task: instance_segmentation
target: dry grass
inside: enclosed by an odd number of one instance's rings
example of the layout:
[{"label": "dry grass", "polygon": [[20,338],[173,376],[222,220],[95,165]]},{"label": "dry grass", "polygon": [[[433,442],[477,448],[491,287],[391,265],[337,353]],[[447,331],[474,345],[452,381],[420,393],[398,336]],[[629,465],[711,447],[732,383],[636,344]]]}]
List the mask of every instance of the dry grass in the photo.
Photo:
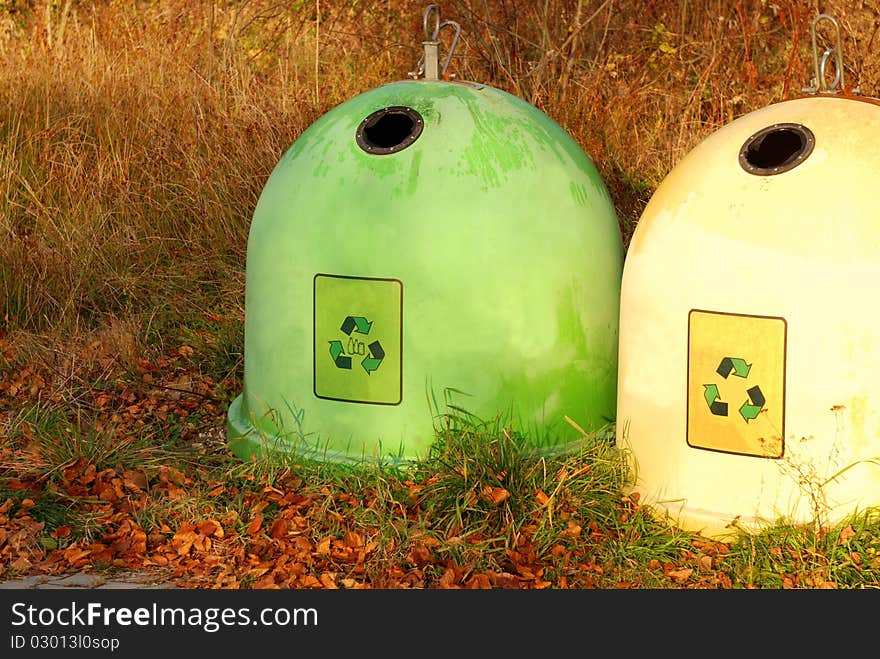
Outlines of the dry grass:
[{"label": "dry grass", "polygon": [[[14,0],[0,10],[0,316],[7,330],[73,337],[121,318],[136,325],[138,340],[161,335],[163,325],[191,309],[241,316],[247,229],[260,189],[283,151],[323,112],[359,92],[408,75],[420,56],[422,2],[335,0],[276,3],[269,0],[217,1],[155,0],[142,2]],[[810,79],[809,22],[819,9],[836,15],[843,26],[848,80],[869,95],[877,89],[876,39],[878,8],[870,2],[672,0],[644,3],[633,0],[452,0],[441,4],[443,17],[459,21],[464,31],[451,69],[459,78],[477,80],[511,91],[537,105],[566,128],[595,160],[615,200],[625,245],[648,197],[669,169],[701,139],[736,116],[798,93]]]}]

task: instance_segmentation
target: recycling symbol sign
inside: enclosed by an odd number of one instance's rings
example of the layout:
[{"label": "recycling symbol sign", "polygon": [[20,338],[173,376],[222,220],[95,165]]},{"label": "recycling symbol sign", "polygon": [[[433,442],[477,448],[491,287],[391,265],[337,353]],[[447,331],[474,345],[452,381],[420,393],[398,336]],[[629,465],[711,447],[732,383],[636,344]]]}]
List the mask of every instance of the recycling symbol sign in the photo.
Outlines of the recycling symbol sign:
[{"label": "recycling symbol sign", "polygon": [[685,440],[689,447],[733,454],[776,459],[784,455],[786,383],[786,350],[787,320],[777,316],[760,316],[728,312],[693,309],[688,312],[688,348],[686,401],[687,419]]},{"label": "recycling symbol sign", "polygon": [[[739,414],[746,423],[756,418],[763,409],[766,402],[765,398],[759,386],[756,385],[746,390],[747,398],[738,409]],[[742,358],[734,357],[724,357],[715,371],[726,381],[731,374],[736,377],[747,379],[752,365]],[[710,411],[713,415],[724,417],[728,416],[728,403],[721,400],[721,396],[717,384],[703,384],[705,401]]]},{"label": "recycling symbol sign", "polygon": [[403,398],[403,282],[396,279],[324,274],[314,275],[313,331],[312,336],[313,391],[317,398],[347,403],[361,403],[375,405],[399,405]]},{"label": "recycling symbol sign", "polygon": [[[378,370],[385,357],[385,353],[378,339],[367,344],[366,340],[372,328],[373,322],[362,316],[352,316],[348,315],[342,323],[339,330],[349,338],[329,341],[329,354],[337,369],[352,370],[353,359],[360,359],[360,364],[364,371],[369,375]],[[363,341],[360,337],[364,337]]]}]

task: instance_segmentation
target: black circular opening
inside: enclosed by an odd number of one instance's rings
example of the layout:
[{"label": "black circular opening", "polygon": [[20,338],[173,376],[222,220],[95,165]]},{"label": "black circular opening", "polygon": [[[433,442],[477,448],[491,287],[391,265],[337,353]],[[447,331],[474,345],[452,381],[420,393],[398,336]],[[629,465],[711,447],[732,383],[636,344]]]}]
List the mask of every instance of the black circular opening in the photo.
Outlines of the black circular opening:
[{"label": "black circular opening", "polygon": [[411,145],[421,134],[424,123],[420,114],[411,108],[400,106],[394,106],[381,109],[367,116],[361,123],[357,130],[356,139],[358,146],[365,151],[372,154],[385,155],[396,153]]},{"label": "black circular opening", "polygon": [[783,123],[766,127],[749,137],[740,149],[739,160],[740,164],[747,172],[757,175],[773,175],[788,171],[802,163],[812,152],[815,142],[814,134],[804,125],[792,123]]}]

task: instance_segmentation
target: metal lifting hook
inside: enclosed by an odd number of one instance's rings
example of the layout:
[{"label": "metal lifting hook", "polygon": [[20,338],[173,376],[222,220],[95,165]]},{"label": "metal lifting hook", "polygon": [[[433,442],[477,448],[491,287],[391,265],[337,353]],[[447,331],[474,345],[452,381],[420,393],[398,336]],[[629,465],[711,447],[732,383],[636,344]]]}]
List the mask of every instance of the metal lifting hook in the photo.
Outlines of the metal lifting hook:
[{"label": "metal lifting hook", "polygon": [[[461,32],[461,26],[455,21],[447,20],[440,22],[440,10],[438,5],[433,3],[428,5],[423,17],[423,24],[425,39],[423,43],[424,55],[417,66],[417,70],[408,74],[414,78],[423,77],[428,80],[436,80],[447,77],[447,71],[458,42]],[[456,31],[441,70],[440,65],[439,48],[440,44],[439,39],[440,31],[450,25]],[[433,18],[433,30],[430,24]]]},{"label": "metal lifting hook", "polygon": [[[844,69],[840,28],[836,19],[829,15],[824,13],[816,16],[813,20],[811,26],[814,70],[814,74],[810,87],[805,87],[803,91],[809,93],[834,94],[845,90],[844,81]],[[817,26],[822,20],[830,22],[834,29],[835,47],[826,49],[820,59],[817,44]],[[835,67],[835,76],[830,85],[826,82],[826,74],[828,63],[833,58]],[[857,89],[853,92],[858,93]]]}]

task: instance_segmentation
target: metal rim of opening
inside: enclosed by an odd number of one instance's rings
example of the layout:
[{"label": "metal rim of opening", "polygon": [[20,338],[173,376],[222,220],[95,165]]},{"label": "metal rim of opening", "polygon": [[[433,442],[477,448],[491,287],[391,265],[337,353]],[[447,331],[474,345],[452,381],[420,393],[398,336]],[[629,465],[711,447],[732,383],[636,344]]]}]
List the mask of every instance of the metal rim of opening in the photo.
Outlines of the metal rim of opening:
[{"label": "metal rim of opening", "polygon": [[403,150],[415,142],[421,134],[424,126],[424,121],[421,115],[414,109],[404,106],[391,106],[383,108],[368,115],[360,124],[356,133],[356,142],[361,149],[370,154],[377,155],[389,155]]},{"label": "metal rim of opening", "polygon": [[804,162],[811,153],[815,145],[815,137],[811,130],[802,124],[794,123],[777,123],[762,129],[750,136],[743,144],[739,153],[739,163],[746,172],[760,176],[770,176],[789,171]]}]

